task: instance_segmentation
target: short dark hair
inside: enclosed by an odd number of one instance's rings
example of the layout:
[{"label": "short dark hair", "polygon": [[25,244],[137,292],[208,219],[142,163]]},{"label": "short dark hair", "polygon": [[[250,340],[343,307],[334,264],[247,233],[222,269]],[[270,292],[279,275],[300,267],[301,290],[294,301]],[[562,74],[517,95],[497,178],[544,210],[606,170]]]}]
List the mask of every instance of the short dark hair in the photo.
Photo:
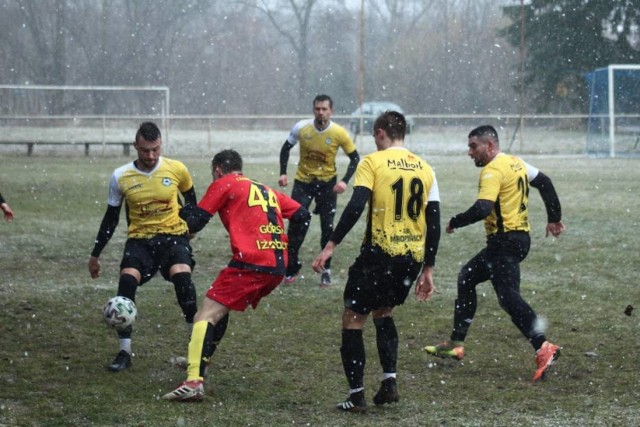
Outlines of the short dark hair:
[{"label": "short dark hair", "polygon": [[224,174],[230,173],[236,171],[242,171],[243,163],[242,158],[238,152],[232,149],[224,149],[214,155],[211,165],[213,171],[218,166]]},{"label": "short dark hair", "polygon": [[320,94],[315,97],[313,101],[314,108],[317,102],[321,102],[328,101],[329,103],[330,108],[333,109],[333,102],[332,98],[328,95],[324,94]]},{"label": "short dark hair", "polygon": [[481,139],[486,139],[491,138],[495,140],[495,142],[499,144],[499,140],[498,133],[494,127],[490,125],[483,125],[474,129],[469,133],[468,138],[477,137]]},{"label": "short dark hair", "polygon": [[143,122],[140,126],[136,134],[135,140],[137,141],[141,136],[145,140],[150,142],[155,141],[161,138],[161,134],[160,130],[156,124],[152,122]]},{"label": "short dark hair", "polygon": [[378,116],[375,121],[373,127],[374,132],[379,129],[384,130],[389,138],[393,140],[404,139],[406,131],[406,119],[402,113],[395,111],[390,111],[388,110]]}]

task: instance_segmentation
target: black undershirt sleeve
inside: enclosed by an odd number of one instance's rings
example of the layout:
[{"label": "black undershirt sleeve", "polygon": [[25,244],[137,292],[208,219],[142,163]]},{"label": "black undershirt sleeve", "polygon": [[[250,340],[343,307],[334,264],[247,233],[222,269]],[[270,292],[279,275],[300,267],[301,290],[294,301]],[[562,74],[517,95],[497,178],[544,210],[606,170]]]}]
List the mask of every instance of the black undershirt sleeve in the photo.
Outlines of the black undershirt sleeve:
[{"label": "black undershirt sleeve", "polygon": [[427,203],[426,212],[426,218],[427,226],[425,248],[424,264],[428,266],[434,266],[437,252],[438,250],[441,233],[440,216],[440,207],[438,201],[432,201]]},{"label": "black undershirt sleeve", "polygon": [[299,250],[303,243],[305,235],[309,225],[309,221],[311,220],[311,213],[303,206],[300,207],[289,219],[289,228],[287,234],[289,242],[288,242],[290,249],[298,253]]},{"label": "black undershirt sleeve", "polygon": [[1,193],[0,195],[0,204],[5,203],[5,199],[3,197]]},{"label": "black undershirt sleeve", "polygon": [[360,160],[360,157],[356,149],[353,152],[348,154],[349,158],[350,158],[350,162],[347,168],[347,170],[343,178],[342,179],[343,182],[348,183],[351,178],[355,172],[357,167]]},{"label": "black undershirt sleeve", "polygon": [[494,204],[494,202],[487,200],[479,199],[466,211],[456,215],[450,219],[449,224],[450,228],[460,228],[484,219],[490,214]]},{"label": "black undershirt sleeve", "polygon": [[196,189],[192,186],[190,189],[185,192],[182,193],[183,197],[184,197],[185,205],[189,205],[189,204],[193,205],[197,205],[197,198],[195,190]]},{"label": "black undershirt sleeve", "polygon": [[531,186],[538,189],[545,205],[547,213],[548,223],[555,223],[561,221],[561,207],[560,202],[554,187],[550,178],[541,172],[530,182]]},{"label": "black undershirt sleeve", "polygon": [[330,240],[334,242],[336,245],[340,243],[351,229],[357,222],[364,210],[371,195],[371,189],[361,186],[355,187],[351,198],[344,210],[337,225],[332,233]]},{"label": "black undershirt sleeve", "polygon": [[187,224],[190,234],[196,233],[202,230],[207,224],[213,216],[210,213],[194,204],[187,204],[180,209],[179,215]]},{"label": "black undershirt sleeve", "polygon": [[99,257],[102,251],[111,238],[118,224],[121,208],[121,206],[114,206],[108,205],[108,206],[100,226],[91,255],[95,257]]},{"label": "black undershirt sleeve", "polygon": [[287,166],[291,149],[293,146],[289,141],[285,141],[281,149],[280,154],[280,175],[286,175],[287,173]]}]

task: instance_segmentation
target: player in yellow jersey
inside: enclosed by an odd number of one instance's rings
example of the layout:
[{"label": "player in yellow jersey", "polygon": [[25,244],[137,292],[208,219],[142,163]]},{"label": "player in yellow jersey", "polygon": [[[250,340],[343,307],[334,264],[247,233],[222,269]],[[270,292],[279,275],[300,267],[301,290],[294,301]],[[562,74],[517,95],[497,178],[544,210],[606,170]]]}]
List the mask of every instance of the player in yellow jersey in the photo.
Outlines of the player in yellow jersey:
[{"label": "player in yellow jersey", "polygon": [[544,174],[518,157],[501,153],[497,131],[491,126],[485,125],[472,130],[468,136],[468,154],[474,161],[477,167],[481,167],[477,200],[470,209],[451,218],[446,228],[447,233],[452,233],[457,229],[484,219],[488,245],[461,268],[458,278],[453,330],[450,341],[424,348],[426,352],[433,355],[461,360],[464,355],[463,343],[474,316],[477,305],[476,287],[479,283],[490,280],[497,295],[500,305],[510,316],[513,322],[536,350],[535,360],[537,365],[533,380],[539,380],[561,353],[558,346],[548,342],[536,314],[520,294],[520,263],[527,256],[530,246],[530,225],[528,215],[529,186],[538,188],[546,208],[548,220],[546,235],[559,236],[565,229],[561,216],[561,205],[551,180]]},{"label": "player in yellow jersey", "polygon": [[[300,158],[291,197],[307,209],[315,198],[316,206],[314,213],[319,213],[321,229],[321,248],[325,246],[332,232],[337,202],[337,195],[345,191],[349,180],[355,171],[360,159],[355,146],[347,131],[341,126],[331,121],[333,110],[333,101],[328,95],[317,95],[313,101],[314,119],[301,120],[294,125],[280,152],[280,177],[278,182],[281,187],[288,186],[287,167],[291,148],[300,143]],[[284,284],[292,284],[301,267],[297,250],[291,248],[289,252],[289,264],[285,277]],[[336,159],[338,149],[342,149],[350,158],[350,162],[341,181],[337,182]],[[321,276],[321,287],[327,287],[331,285],[330,265],[331,261],[327,260],[325,268]],[[299,238],[303,240],[309,227],[306,227]]]},{"label": "player in yellow jersey", "polygon": [[[122,260],[117,294],[135,301],[136,290],[160,271],[164,279],[173,283],[177,299],[190,330],[197,309],[195,288],[190,275],[195,264],[189,240],[187,223],[179,216],[182,200],[187,204],[198,204],[191,176],[183,163],[161,156],[162,139],[160,131],[154,123],[146,122],[140,125],[133,145],[137,152],[137,159],[116,169],[110,179],[107,209],[103,219],[89,260],[88,267],[92,278],[97,278],[100,274],[99,256],[113,234],[118,224],[121,209],[124,203],[127,217],[128,231]],[[120,350],[113,362],[106,367],[111,371],[118,372],[131,366],[131,342],[132,326],[119,332]]]},{"label": "player in yellow jersey", "polygon": [[386,111],[375,120],[373,130],[377,151],[364,157],[356,170],[353,194],[327,244],[313,263],[314,271],[321,272],[337,246],[356,223],[368,204],[366,229],[360,252],[349,271],[344,293],[344,310],[342,320],[342,335],[341,358],[350,389],[349,398],[336,406],[340,410],[354,412],[366,411],[364,388],[365,349],[363,339],[363,328],[370,312],[374,322],[379,359],[382,366],[382,380],[379,391],[373,398],[374,404],[380,405],[399,401],[396,378],[398,335],[393,318],[393,308],[404,303],[415,280],[416,282],[415,296],[422,301],[428,300],[434,291],[433,272],[440,236],[440,218],[439,191],[434,171],[426,162],[404,147],[403,142],[406,130],[406,120],[400,112]]}]

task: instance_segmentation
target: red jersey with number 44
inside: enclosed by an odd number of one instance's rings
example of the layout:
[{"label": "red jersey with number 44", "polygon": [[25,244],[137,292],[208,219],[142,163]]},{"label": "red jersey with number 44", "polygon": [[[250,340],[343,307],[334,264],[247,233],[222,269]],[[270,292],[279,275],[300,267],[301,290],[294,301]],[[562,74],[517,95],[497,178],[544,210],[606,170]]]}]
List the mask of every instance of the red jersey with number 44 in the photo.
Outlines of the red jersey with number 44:
[{"label": "red jersey with number 44", "polygon": [[229,235],[233,257],[228,266],[276,274],[284,274],[288,260],[287,252],[288,242],[283,219],[289,219],[300,208],[300,204],[284,194],[276,191],[261,183],[254,181],[239,173],[229,173],[211,183],[198,206],[213,215],[217,212]]}]

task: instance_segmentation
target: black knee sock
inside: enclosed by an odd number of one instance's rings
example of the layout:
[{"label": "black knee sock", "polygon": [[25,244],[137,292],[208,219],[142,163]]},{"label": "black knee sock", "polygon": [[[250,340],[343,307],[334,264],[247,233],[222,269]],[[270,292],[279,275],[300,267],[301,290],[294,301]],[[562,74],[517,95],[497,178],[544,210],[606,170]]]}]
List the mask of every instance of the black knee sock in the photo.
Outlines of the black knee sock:
[{"label": "black knee sock", "polygon": [[133,276],[129,274],[121,274],[119,279],[118,290],[117,296],[123,296],[130,299],[135,302],[136,291],[139,283],[137,279]]},{"label": "black knee sock", "polygon": [[171,280],[174,285],[176,296],[187,323],[193,323],[193,319],[197,309],[196,290],[191,277],[191,273],[187,272],[180,272],[182,273],[177,273],[172,276]]},{"label": "black knee sock", "polygon": [[356,389],[364,387],[365,350],[363,340],[363,334],[362,330],[348,329],[342,329],[342,345],[340,349],[344,371],[351,389]]},{"label": "black knee sock", "polygon": [[[123,296],[130,299],[135,302],[136,291],[138,286],[138,280],[133,276],[129,274],[121,274],[119,279],[118,290],[118,296]],[[129,326],[124,329],[117,332],[120,339],[126,339],[131,338],[133,327]]]},{"label": "black knee sock", "polygon": [[394,322],[393,317],[384,317],[380,318],[374,319],[374,324],[376,328],[376,341],[380,362],[384,373],[395,373],[397,365],[398,341],[398,336],[396,327]]},{"label": "black knee sock", "polygon": [[225,334],[228,325],[229,315],[228,313],[218,321],[214,327],[209,324],[209,328],[207,330],[205,341],[205,345],[203,349],[203,356],[210,358],[214,353],[217,348],[217,346]]}]

